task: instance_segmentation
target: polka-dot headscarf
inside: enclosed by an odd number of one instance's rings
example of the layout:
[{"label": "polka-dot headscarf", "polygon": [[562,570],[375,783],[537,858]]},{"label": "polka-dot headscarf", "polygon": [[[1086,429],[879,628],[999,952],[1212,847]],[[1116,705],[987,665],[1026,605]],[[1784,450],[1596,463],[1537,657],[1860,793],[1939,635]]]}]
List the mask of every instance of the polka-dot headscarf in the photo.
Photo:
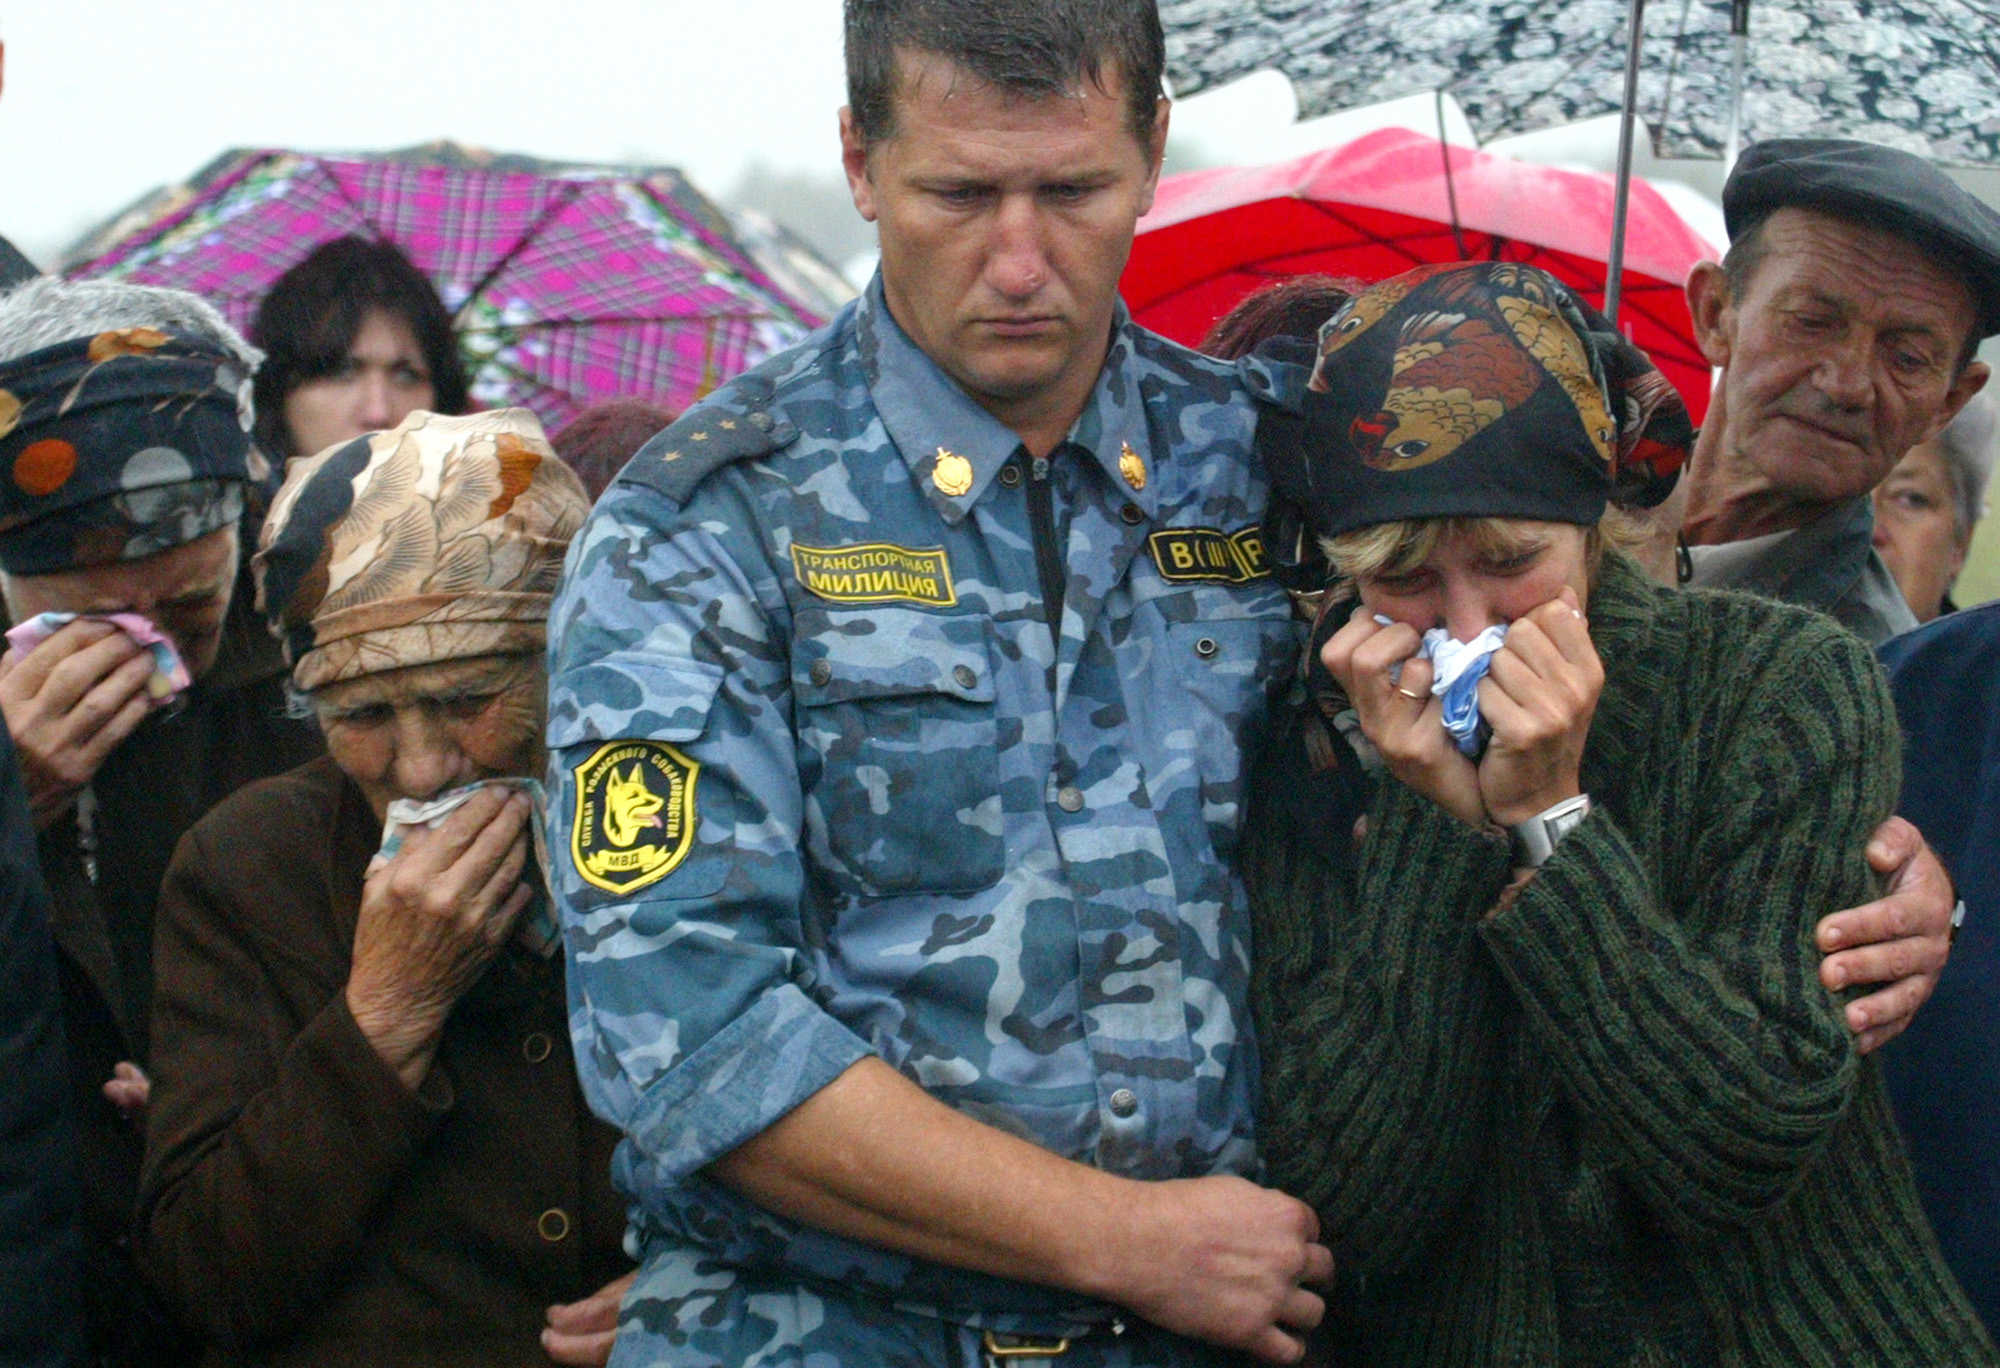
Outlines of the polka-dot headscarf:
[{"label": "polka-dot headscarf", "polygon": [[141,326],[110,331],[40,350],[0,365],[0,570],[29,576],[142,557],[175,547],[239,521],[250,498],[262,505],[271,487],[272,467],[251,438],[250,378],[239,359],[206,340]]}]

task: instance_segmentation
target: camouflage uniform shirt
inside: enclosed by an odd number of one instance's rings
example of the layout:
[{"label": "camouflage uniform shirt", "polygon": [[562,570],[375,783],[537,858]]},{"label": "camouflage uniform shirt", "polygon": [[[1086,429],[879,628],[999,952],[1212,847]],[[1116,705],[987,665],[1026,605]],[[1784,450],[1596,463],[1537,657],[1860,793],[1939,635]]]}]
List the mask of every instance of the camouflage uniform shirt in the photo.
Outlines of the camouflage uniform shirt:
[{"label": "camouflage uniform shirt", "polygon": [[[1120,319],[1095,392],[1063,445],[1039,463],[901,333],[877,283],[826,329],[718,392],[638,453],[577,536],[550,620],[550,846],[567,941],[575,1053],[591,1105],[626,1133],[617,1164],[645,1269],[627,1305],[616,1362],[734,1363],[826,1346],[838,1361],[937,1362],[963,1326],[1055,1333],[1106,1323],[1112,1310],[1062,1293],[927,1264],[786,1222],[707,1180],[700,1171],[868,1055],[879,1056],[950,1106],[1072,1159],[1141,1180],[1254,1171],[1245,904],[1232,865],[1241,796],[1241,740],[1297,649],[1285,595],[1266,572],[1255,528],[1266,490],[1250,449],[1260,372],[1208,361]],[[1059,631],[1051,629],[1044,587],[1061,593]]]}]

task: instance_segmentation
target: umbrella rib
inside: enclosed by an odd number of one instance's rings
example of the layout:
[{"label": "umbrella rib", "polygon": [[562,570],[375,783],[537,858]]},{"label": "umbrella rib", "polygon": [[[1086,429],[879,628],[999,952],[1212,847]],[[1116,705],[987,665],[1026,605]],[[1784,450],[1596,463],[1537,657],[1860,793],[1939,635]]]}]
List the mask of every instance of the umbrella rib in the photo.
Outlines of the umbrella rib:
[{"label": "umbrella rib", "polygon": [[1347,228],[1366,241],[1402,256],[1413,266],[1426,264],[1426,260],[1401,244],[1401,240],[1384,237],[1351,218],[1334,205],[1321,201],[1305,201],[1315,212]]},{"label": "umbrella rib", "polygon": [[1692,0],[1682,0],[1680,15],[1671,51],[1659,112],[1658,127],[1664,131],[1671,110],[1674,84],[1677,78],[1678,64],[1686,39],[1688,21]]},{"label": "umbrella rib", "polygon": [[563,182],[563,193],[552,198],[550,203],[537,220],[519,235],[513,248],[494,263],[469,290],[460,306],[461,310],[476,299],[482,298],[495,279],[512,264],[522,251],[532,245],[542,230],[581,195],[585,187],[585,181],[570,180]]}]

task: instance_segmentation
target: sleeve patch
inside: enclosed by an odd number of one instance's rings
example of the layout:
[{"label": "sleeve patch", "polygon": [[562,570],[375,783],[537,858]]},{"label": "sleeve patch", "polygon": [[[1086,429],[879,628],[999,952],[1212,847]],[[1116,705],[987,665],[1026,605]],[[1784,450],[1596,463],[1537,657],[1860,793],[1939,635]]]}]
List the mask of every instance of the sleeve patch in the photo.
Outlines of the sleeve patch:
[{"label": "sleeve patch", "polygon": [[669,744],[646,740],[622,740],[603,745],[573,769],[576,807],[571,825],[571,854],[578,875],[592,886],[619,896],[631,893],[663,879],[683,861],[691,848],[696,824],[695,791],[700,765]]}]

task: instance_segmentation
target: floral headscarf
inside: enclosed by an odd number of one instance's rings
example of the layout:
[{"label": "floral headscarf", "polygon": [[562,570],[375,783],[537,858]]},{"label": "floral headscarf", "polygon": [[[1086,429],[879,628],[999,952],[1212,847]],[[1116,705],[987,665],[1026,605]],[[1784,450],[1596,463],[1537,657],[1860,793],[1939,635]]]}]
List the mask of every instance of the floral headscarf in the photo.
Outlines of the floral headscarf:
[{"label": "floral headscarf", "polygon": [[540,651],[545,641],[547,612],[568,542],[589,509],[579,479],[555,456],[533,414],[518,407],[452,418],[415,410],[394,429],[366,435],[291,464],[266,522],[255,566],[261,607],[283,644],[295,686],[304,691],[360,675],[475,656]]},{"label": "floral headscarf", "polygon": [[0,364],[0,569],[27,576],[150,556],[237,523],[248,507],[260,508],[272,485],[273,468],[251,438],[250,375],[242,359],[204,339],[147,326],[107,331],[42,349]]}]

